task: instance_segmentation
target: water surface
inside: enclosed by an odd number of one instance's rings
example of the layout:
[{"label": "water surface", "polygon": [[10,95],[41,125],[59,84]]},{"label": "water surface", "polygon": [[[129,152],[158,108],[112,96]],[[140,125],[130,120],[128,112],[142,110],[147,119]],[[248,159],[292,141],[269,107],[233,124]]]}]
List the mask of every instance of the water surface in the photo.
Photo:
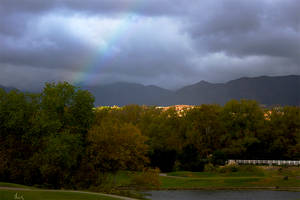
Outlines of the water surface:
[{"label": "water surface", "polygon": [[146,193],[152,195],[147,197],[152,200],[300,200],[300,192],[278,191],[236,191],[220,190],[214,191],[196,190],[190,191],[190,190],[184,191],[150,191]]}]

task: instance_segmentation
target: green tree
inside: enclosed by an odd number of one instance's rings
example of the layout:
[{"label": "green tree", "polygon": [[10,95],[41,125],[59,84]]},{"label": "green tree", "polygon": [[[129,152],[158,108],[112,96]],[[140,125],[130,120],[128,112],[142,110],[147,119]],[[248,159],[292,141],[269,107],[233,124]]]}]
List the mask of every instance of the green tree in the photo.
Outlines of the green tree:
[{"label": "green tree", "polygon": [[262,142],[257,138],[264,129],[265,119],[263,110],[256,101],[248,100],[242,100],[240,101],[232,100],[225,105],[221,114],[224,124],[226,131],[224,139],[226,146],[225,150],[228,156],[232,158],[241,158],[250,159],[258,156],[262,150],[260,142]]},{"label": "green tree", "polygon": [[23,173],[26,168],[27,164],[27,159],[31,156],[32,150],[32,143],[27,140],[27,136],[31,129],[31,121],[32,117],[36,111],[33,105],[32,96],[23,93],[15,90],[11,91],[7,93],[2,90],[0,92],[0,177],[3,177],[4,180],[10,181],[10,180],[22,183],[23,181]]},{"label": "green tree", "polygon": [[217,105],[202,105],[192,109],[187,112],[186,119],[189,123],[187,133],[187,143],[188,145],[192,144],[197,150],[199,156],[206,159],[210,155],[217,149],[221,149],[221,136],[224,132],[224,127],[220,117],[221,111],[221,107]]},{"label": "green tree", "polygon": [[151,167],[159,167],[161,171],[165,172],[172,171],[174,167],[177,157],[178,152],[180,152],[184,144],[185,131],[185,127],[183,125],[183,116],[186,112],[179,113],[173,108],[163,111],[159,112],[157,115],[153,113],[153,121],[148,121],[149,123],[142,128],[149,138],[149,143],[150,147],[149,156],[151,160]]},{"label": "green tree", "polygon": [[90,160],[96,170],[103,173],[108,172],[115,173],[119,170],[123,169],[134,170],[138,170],[143,168],[148,161],[146,155],[148,146],[145,143],[147,139],[145,136],[142,136],[138,128],[134,125],[114,120],[115,119],[106,119],[101,122],[101,124],[95,124],[89,131],[87,139],[88,142],[87,153]]},{"label": "green tree", "polygon": [[41,105],[42,113],[43,125],[50,133],[63,131],[64,130],[71,130],[72,133],[79,133],[83,135],[87,132],[87,129],[91,126],[93,118],[93,108],[94,98],[88,91],[84,91],[77,88],[73,86],[66,82],[62,83],[46,83],[43,91],[41,95]]},{"label": "green tree", "polygon": [[269,140],[269,149],[270,157],[284,159],[295,159],[299,156],[297,150],[299,148],[300,128],[300,108],[298,107],[284,106],[286,107],[276,107],[271,110],[270,117],[268,121],[268,131],[272,135]]},{"label": "green tree", "polygon": [[[0,176],[2,181],[12,181],[20,183],[33,184],[35,183],[40,184],[47,178],[54,178],[53,174],[61,174],[62,169],[68,169],[71,174],[79,164],[75,164],[70,168],[67,159],[58,164],[53,161],[53,156],[57,158],[64,156],[59,154],[54,150],[63,146],[62,142],[71,141],[74,143],[75,150],[69,151],[63,148],[64,154],[68,154],[69,157],[73,158],[72,153],[76,152],[79,154],[78,150],[83,151],[86,134],[93,121],[93,97],[89,92],[81,90],[65,82],[63,83],[47,83],[41,94],[26,94],[19,91],[12,91],[8,93],[0,89]],[[70,178],[60,178],[56,181],[47,181],[48,183],[59,184],[63,181]],[[44,158],[42,160],[37,158]],[[80,156],[76,159],[80,159]],[[53,169],[53,172],[49,172]]]},{"label": "green tree", "polygon": [[38,166],[43,179],[43,184],[49,184],[55,187],[55,188],[59,188],[64,185],[66,186],[70,185],[71,178],[74,174],[80,163],[79,162],[83,154],[83,146],[79,135],[71,134],[68,132],[61,132],[52,134],[44,138],[45,147],[38,152],[32,157],[30,161]]}]

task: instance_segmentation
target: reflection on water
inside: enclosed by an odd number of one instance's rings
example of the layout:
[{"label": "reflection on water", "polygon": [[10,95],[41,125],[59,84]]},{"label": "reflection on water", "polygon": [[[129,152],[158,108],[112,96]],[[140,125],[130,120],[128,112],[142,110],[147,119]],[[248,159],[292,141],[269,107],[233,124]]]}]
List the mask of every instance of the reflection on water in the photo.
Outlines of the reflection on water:
[{"label": "reflection on water", "polygon": [[150,191],[146,193],[152,195],[147,197],[152,200],[300,200],[300,192],[277,191],[229,191],[223,190],[213,191],[197,190],[192,191]]}]

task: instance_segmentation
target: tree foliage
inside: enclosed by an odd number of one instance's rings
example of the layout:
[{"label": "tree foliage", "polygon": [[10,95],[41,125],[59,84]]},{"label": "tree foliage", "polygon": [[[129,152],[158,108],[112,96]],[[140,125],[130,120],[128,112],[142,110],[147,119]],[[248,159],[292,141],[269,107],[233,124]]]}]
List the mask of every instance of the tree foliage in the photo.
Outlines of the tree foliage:
[{"label": "tree foliage", "polygon": [[122,169],[138,170],[143,168],[145,163],[147,163],[148,160],[146,156],[147,150],[147,146],[145,143],[147,139],[146,137],[142,135],[138,128],[131,124],[126,123],[117,121],[113,121],[106,119],[101,122],[101,124],[93,126],[90,130],[87,137],[88,145],[87,149],[88,155],[92,164],[99,170],[103,172],[109,171],[114,173]]},{"label": "tree foliage", "polygon": [[[233,99],[223,106],[215,105],[201,105],[178,111],[175,107],[164,109],[152,106],[146,106],[130,105],[122,107],[105,107],[93,108],[94,97],[87,91],[82,90],[68,83],[47,83],[40,94],[31,94],[14,91],[6,92],[0,88],[0,181],[23,183],[31,185],[38,184],[56,188],[63,187],[83,188],[101,185],[108,173],[115,173],[119,170],[139,170],[158,167],[162,171],[182,170],[201,171],[205,166],[222,165],[228,158],[249,159],[300,159],[300,108],[288,106],[282,107],[264,108],[254,101],[248,100],[237,101]],[[143,182],[143,176],[152,180],[153,171],[156,178],[158,171],[148,169],[135,178],[137,183]]]}]

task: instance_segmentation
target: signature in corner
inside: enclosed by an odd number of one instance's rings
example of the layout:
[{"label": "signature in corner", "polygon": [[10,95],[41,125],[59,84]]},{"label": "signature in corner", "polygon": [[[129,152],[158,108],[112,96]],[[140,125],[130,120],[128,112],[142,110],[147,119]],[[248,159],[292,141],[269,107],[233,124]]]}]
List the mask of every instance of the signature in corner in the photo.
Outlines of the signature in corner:
[{"label": "signature in corner", "polygon": [[14,199],[17,200],[24,200],[24,197],[23,196],[18,194],[17,192],[14,196]]}]

